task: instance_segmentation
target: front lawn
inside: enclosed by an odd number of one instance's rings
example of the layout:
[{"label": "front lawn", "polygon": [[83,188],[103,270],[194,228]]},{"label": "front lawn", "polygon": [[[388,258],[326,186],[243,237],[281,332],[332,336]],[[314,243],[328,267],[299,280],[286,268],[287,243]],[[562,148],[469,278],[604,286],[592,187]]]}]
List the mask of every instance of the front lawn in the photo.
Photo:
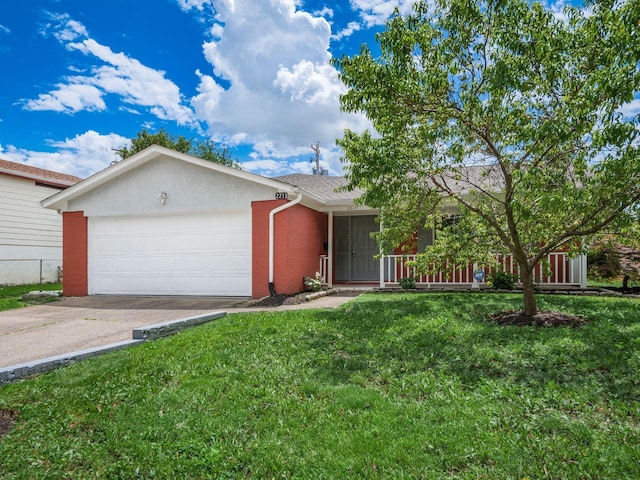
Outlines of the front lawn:
[{"label": "front lawn", "polygon": [[[0,286],[0,311],[24,307],[30,303],[22,299],[22,295],[35,291],[39,291],[41,286],[38,284],[33,284],[29,285],[9,286]],[[57,283],[58,284],[42,284],[42,291],[50,291],[61,290],[62,288],[61,284]],[[50,297],[39,301],[40,303],[53,300],[56,298]]]},{"label": "front lawn", "polygon": [[541,310],[559,310],[584,316],[589,323],[579,328],[498,327],[485,321],[489,313],[521,306],[520,296],[496,294],[402,294],[368,294],[336,310],[311,310],[239,314],[164,339],[81,363],[23,382],[0,387],[0,410],[16,424],[0,441],[0,478],[275,478],[332,479],[346,478],[507,479],[628,479],[640,477],[640,304],[637,300],[539,295]]}]

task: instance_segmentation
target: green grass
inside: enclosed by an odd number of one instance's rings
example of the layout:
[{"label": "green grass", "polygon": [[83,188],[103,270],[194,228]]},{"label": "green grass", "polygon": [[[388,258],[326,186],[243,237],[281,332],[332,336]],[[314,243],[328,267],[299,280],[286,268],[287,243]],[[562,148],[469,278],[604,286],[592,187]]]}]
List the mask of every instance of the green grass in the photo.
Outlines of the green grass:
[{"label": "green grass", "polygon": [[[30,302],[23,300],[22,295],[26,294],[33,291],[38,291],[41,289],[40,284],[32,284],[30,285],[8,286],[0,286],[0,311],[8,310],[23,307],[35,302]],[[57,283],[58,284],[42,284],[42,291],[50,291],[61,290],[62,288],[61,284]],[[34,303],[41,303],[44,301],[50,301],[55,300],[52,298],[48,298],[44,300],[39,300]]]},{"label": "green grass", "polygon": [[[614,287],[621,288],[623,285],[623,277],[618,277],[620,278],[602,279],[588,278],[587,283],[588,288],[600,288]],[[640,282],[634,279],[630,279],[628,282],[628,287],[636,287],[640,285]]]},{"label": "green grass", "polygon": [[538,296],[541,309],[577,313],[589,320],[585,327],[548,329],[499,327],[485,321],[487,313],[520,307],[520,296],[496,294],[402,294],[368,294],[334,311],[312,310],[239,314],[164,339],[81,363],[23,382],[0,387],[0,409],[18,412],[13,430],[0,441],[0,478],[145,478],[266,478],[339,479],[343,478],[510,479],[632,479],[640,476],[640,301],[594,297]]},{"label": "green grass", "polygon": [[[605,279],[599,280],[593,279],[589,279],[587,283],[587,287],[600,287],[604,288],[609,287],[622,287],[622,279]],[[630,282],[630,286],[632,286],[633,282]]]}]

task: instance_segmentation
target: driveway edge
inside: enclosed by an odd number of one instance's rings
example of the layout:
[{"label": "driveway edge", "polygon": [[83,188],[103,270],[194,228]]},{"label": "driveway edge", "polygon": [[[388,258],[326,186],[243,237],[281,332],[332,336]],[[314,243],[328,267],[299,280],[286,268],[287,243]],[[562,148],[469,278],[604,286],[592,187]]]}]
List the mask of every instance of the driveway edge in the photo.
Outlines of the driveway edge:
[{"label": "driveway edge", "polygon": [[14,382],[29,376],[47,372],[70,365],[77,362],[118,350],[171,335],[188,328],[206,323],[226,316],[227,311],[217,311],[215,312],[159,323],[137,328],[132,331],[132,339],[92,348],[45,358],[0,368],[0,385]]},{"label": "driveway edge", "polygon": [[135,328],[132,333],[133,340],[152,340],[173,334],[181,330],[212,321],[227,316],[224,310],[215,312],[155,324],[142,327]]}]

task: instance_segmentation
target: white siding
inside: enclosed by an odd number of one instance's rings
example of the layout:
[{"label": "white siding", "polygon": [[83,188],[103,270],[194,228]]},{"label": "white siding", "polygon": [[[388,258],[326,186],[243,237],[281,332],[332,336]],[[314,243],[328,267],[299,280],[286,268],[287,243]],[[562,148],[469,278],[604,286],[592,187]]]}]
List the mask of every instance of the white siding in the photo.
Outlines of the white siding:
[{"label": "white siding", "polygon": [[56,211],[45,209],[40,205],[40,201],[58,192],[58,189],[35,185],[35,181],[0,174],[0,285],[7,285],[37,283],[41,281],[48,283],[59,281],[62,252],[62,218]]},{"label": "white siding", "polygon": [[[0,258],[5,258],[9,251],[16,250],[2,247],[50,247],[61,249],[62,243],[62,222],[61,217],[56,211],[45,209],[40,205],[40,201],[60,191],[52,188],[37,186],[34,181],[4,175],[0,175]],[[29,255],[30,249],[25,249],[23,255]],[[33,248],[34,253],[39,249]],[[62,255],[60,250],[58,256]]]}]

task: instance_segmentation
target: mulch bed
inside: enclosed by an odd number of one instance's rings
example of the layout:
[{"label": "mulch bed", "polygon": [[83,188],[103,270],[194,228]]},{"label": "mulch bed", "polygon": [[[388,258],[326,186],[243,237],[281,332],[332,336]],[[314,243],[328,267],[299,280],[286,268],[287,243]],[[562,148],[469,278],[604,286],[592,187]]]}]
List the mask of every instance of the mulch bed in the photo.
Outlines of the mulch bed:
[{"label": "mulch bed", "polygon": [[253,301],[253,300],[248,302],[247,305],[242,306],[257,307],[276,307],[282,305],[287,296],[285,295],[275,295],[273,296],[269,296]]},{"label": "mulch bed", "polygon": [[614,287],[608,286],[607,285],[606,290],[614,291],[619,293],[623,295],[639,295],[640,293],[640,286],[628,287],[629,288],[619,287]]},{"label": "mulch bed", "polygon": [[522,326],[532,326],[549,328],[550,327],[558,327],[562,326],[579,327],[585,325],[586,321],[581,316],[567,314],[559,312],[540,312],[534,316],[528,315],[521,311],[507,311],[490,316],[489,320],[499,325]]},{"label": "mulch bed", "polygon": [[300,304],[305,302],[305,296],[309,294],[309,292],[304,292],[304,293],[289,295],[281,295],[269,296],[253,301],[253,300],[242,306],[251,307],[276,307],[282,305],[295,305]]},{"label": "mulch bed", "polygon": [[0,438],[8,434],[11,430],[16,421],[17,415],[18,417],[18,412],[11,410],[4,410],[0,409]]}]

